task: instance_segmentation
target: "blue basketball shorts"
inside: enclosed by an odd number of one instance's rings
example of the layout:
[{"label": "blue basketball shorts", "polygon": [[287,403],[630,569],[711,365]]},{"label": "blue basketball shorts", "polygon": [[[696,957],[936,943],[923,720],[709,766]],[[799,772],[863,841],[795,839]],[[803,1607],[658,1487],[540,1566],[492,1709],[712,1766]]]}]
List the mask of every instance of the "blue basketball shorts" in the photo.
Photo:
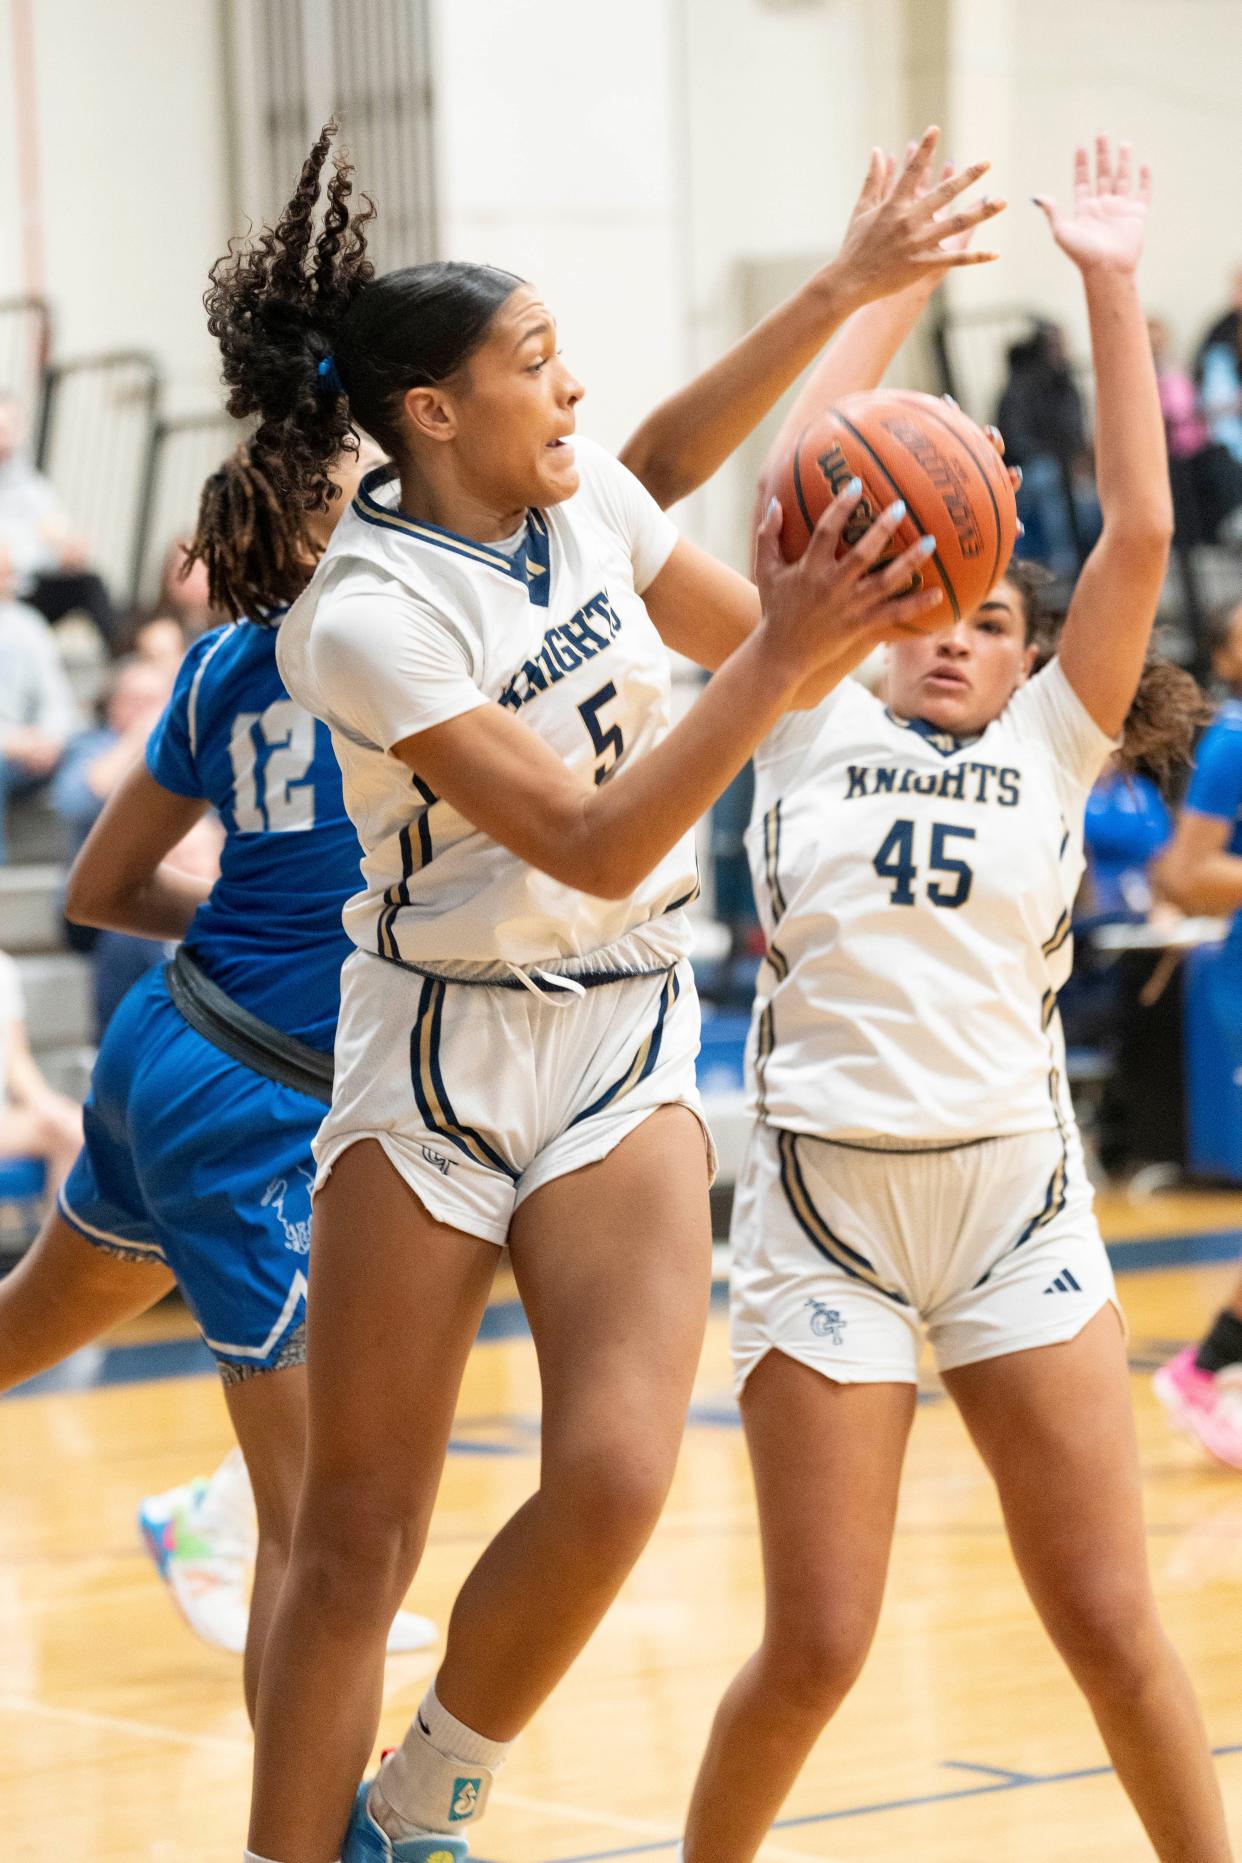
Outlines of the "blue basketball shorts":
[{"label": "blue basketball shorts", "polygon": [[266,1078],[220,1052],[186,1022],[169,998],[161,967],[133,986],[110,1023],[96,1061],[84,1114],[84,1146],[59,1196],[60,1215],[90,1242],[125,1259],[163,1262],[172,1271],[226,1382],[302,1362],[305,1352],[305,1308],[313,1173],[312,1143],[325,1109],[319,1101]]}]

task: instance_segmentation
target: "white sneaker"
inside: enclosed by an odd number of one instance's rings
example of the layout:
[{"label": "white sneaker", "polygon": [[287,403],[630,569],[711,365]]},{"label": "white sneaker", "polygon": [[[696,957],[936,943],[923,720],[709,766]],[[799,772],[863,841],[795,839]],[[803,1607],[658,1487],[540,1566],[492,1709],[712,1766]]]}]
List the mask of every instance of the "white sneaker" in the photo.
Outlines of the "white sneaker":
[{"label": "white sneaker", "polygon": [[[142,1501],[137,1518],[143,1542],[188,1627],[209,1646],[237,1655],[244,1651],[249,1617],[249,1586],[257,1542],[257,1526],[248,1474],[240,1450],[233,1449],[210,1480],[198,1479]],[[431,1619],[399,1610],[389,1631],[388,1653],[409,1653],[429,1648],[439,1636]]]}]

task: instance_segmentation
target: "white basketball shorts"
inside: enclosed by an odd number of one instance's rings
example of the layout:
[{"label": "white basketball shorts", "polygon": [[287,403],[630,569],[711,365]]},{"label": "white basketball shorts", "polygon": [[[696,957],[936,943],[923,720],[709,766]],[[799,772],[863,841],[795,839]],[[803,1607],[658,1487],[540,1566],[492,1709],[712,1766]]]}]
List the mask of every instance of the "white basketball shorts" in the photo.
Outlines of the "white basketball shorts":
[{"label": "white basketball shorts", "polygon": [[700,1120],[712,1173],[715,1156],[694,1078],[701,1019],[690,962],[666,971],[538,997],[527,989],[430,979],[359,950],[344,965],[332,1104],[314,1143],[317,1191],[345,1150],[361,1139],[374,1139],[436,1220],[503,1246],[515,1207],[543,1184],[605,1157],[654,1110],[682,1103]]},{"label": "white basketball shorts", "polygon": [[985,1139],[949,1148],[873,1149],[827,1141],[758,1125],[752,1135],[735,1198],[731,1237],[731,1332],[736,1390],[768,1351],[776,1349],[841,1382],[917,1382],[920,1345],[925,1331],[941,1371],[1074,1337],[1105,1303],[1118,1303],[1075,1128]]}]

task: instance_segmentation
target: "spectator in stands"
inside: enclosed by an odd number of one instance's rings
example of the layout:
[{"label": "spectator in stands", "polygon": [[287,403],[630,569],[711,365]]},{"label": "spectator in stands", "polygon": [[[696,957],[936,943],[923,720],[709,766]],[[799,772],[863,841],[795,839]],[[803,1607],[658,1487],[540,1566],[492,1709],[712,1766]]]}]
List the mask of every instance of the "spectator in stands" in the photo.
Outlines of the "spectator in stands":
[{"label": "spectator in stands", "polygon": [[[51,801],[71,831],[71,858],[75,856],[110,795],[144,754],[148,737],[171,693],[179,660],[170,663],[133,654],[115,667],[104,696],[102,721],[94,728],[81,733],[70,743],[53,784]],[[164,943],[109,930],[88,933],[82,943],[80,929],[71,943],[91,956],[97,1039],[101,1039],[113,1012],[131,985],[167,955]],[[210,822],[172,857],[174,864],[213,878],[219,839]]]},{"label": "spectator in stands", "polygon": [[1020,553],[1043,563],[1059,578],[1071,580],[1100,533],[1100,510],[1093,483],[1091,454],[1083,401],[1068,362],[1063,334],[1056,324],[1040,320],[1030,336],[1011,346],[1007,355],[1009,373],[997,410],[996,421],[1005,437],[1007,462],[1022,468],[1023,482],[1018,493],[1018,511],[1026,533],[1019,546]]},{"label": "spectator in stands", "polygon": [[211,606],[206,572],[200,560],[186,568],[188,542],[182,537],[170,545],[165,557],[159,597],[159,613],[176,619],[189,640],[228,620],[229,616],[213,610]]},{"label": "spectator in stands", "polygon": [[1215,438],[1201,408],[1198,389],[1190,374],[1173,360],[1167,325],[1153,317],[1148,325],[1165,423],[1178,541],[1189,544],[1238,541],[1234,534],[1242,514],[1242,465],[1232,452]]},{"label": "spectator in stands", "polygon": [[39,611],[48,622],[55,622],[71,612],[82,611],[91,618],[110,650],[116,649],[117,617],[103,579],[89,568],[87,546],[75,535],[49,480],[34,465],[26,452],[21,409],[13,396],[0,391],[0,540],[10,556],[18,597]]},{"label": "spectator in stands", "polygon": [[83,1134],[81,1108],[48,1085],[31,1054],[25,1021],[25,1007],[17,965],[10,956],[0,951],[0,1159],[35,1157],[46,1162],[49,1193],[58,1189],[81,1147]]},{"label": "spectator in stands", "polygon": [[67,741],[78,723],[77,708],[50,629],[43,616],[14,597],[12,567],[5,548],[0,543],[0,866],[7,862],[6,815],[8,802],[49,782],[61,760]]},{"label": "spectator in stands", "polygon": [[1201,339],[1195,356],[1194,373],[1196,384],[1201,387],[1206,357],[1210,349],[1221,344],[1237,346],[1239,324],[1242,319],[1242,266],[1234,270],[1232,281],[1232,299],[1228,309],[1212,323]]},{"label": "spectator in stands", "polygon": [[1220,340],[1209,345],[1202,357],[1201,401],[1214,441],[1226,448],[1236,462],[1242,463],[1242,319],[1235,318],[1232,327],[1227,329]]},{"label": "spectator in stands", "polygon": [[130,650],[138,659],[167,669],[173,681],[189,642],[189,636],[178,617],[158,612],[148,618],[139,620],[133,629]]}]

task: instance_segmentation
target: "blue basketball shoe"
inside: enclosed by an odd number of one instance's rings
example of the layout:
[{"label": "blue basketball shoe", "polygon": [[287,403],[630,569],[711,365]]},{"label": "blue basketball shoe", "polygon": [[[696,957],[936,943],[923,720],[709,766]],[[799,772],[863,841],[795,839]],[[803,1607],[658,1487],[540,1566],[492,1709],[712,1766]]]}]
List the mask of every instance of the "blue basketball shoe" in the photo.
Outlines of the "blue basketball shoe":
[{"label": "blue basketball shoe", "polygon": [[367,1802],[371,1781],[364,1781],[358,1791],[342,1851],[341,1863],[468,1863],[468,1845],[464,1838],[439,1835],[398,1840],[388,1837],[370,1814]]}]

